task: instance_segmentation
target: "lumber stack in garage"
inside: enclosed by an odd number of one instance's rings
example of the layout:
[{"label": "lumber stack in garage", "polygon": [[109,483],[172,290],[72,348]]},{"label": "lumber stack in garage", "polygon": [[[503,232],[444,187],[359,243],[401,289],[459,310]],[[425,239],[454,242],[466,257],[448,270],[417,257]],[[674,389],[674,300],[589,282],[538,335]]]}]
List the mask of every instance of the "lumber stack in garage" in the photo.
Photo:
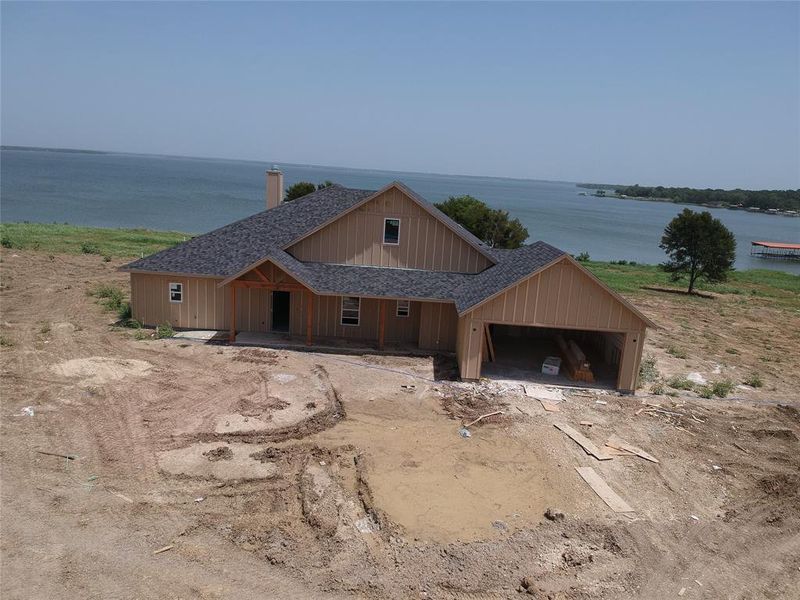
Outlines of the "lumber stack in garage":
[{"label": "lumber stack in garage", "polygon": [[594,383],[594,377],[591,370],[591,366],[584,353],[574,340],[565,341],[562,335],[556,335],[555,340],[561,352],[567,375],[571,380]]}]

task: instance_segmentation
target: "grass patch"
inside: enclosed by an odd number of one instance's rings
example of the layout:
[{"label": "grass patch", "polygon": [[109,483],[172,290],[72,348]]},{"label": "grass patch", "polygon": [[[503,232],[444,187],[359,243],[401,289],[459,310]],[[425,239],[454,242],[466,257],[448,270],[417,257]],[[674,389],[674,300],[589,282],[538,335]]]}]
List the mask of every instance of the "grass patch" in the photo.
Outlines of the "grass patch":
[{"label": "grass patch", "polygon": [[674,346],[670,346],[666,351],[670,355],[680,359],[687,359],[688,357],[687,353],[683,350]]},{"label": "grass patch", "polygon": [[84,254],[93,254],[102,255],[110,261],[112,257],[135,258],[165,249],[190,238],[190,235],[178,232],[155,231],[146,229],[121,229],[84,227],[62,224],[16,223],[1,223],[0,228],[0,245],[6,248],[39,250],[51,253]]},{"label": "grass patch", "polygon": [[759,388],[763,386],[763,381],[758,373],[753,373],[743,380],[742,384],[755,388]]},{"label": "grass patch", "polygon": [[103,305],[108,310],[117,314],[119,320],[128,325],[131,320],[131,308],[130,303],[126,298],[125,292],[116,285],[108,284],[100,284],[88,293],[89,295],[98,298],[99,303]]},{"label": "grass patch", "polygon": [[674,389],[685,390],[694,390],[694,383],[686,377],[682,376],[673,376],[665,382],[670,387]]},{"label": "grass patch", "polygon": [[174,337],[175,332],[171,325],[167,323],[156,326],[155,338],[159,339]]},{"label": "grass patch", "polygon": [[722,380],[705,385],[698,388],[697,392],[700,397],[708,399],[715,397],[723,398],[727,397],[734,387],[734,383],[729,380]]},{"label": "grass patch", "polygon": [[[708,284],[700,281],[696,287],[700,290],[720,294],[728,294],[773,299],[786,306],[800,311],[800,276],[784,272],[762,269],[751,269],[731,272],[728,282],[717,284]],[[683,290],[687,289],[679,283],[670,281],[670,277],[656,265],[632,264],[619,264],[625,261],[599,262],[592,260],[582,263],[601,280],[618,292],[629,293],[642,293],[642,286],[653,286]],[[691,296],[685,296],[686,299],[696,299]]]},{"label": "grass patch", "polygon": [[640,366],[638,380],[639,385],[654,381],[658,378],[659,374],[656,365],[656,359],[652,356],[647,356],[642,359]]}]

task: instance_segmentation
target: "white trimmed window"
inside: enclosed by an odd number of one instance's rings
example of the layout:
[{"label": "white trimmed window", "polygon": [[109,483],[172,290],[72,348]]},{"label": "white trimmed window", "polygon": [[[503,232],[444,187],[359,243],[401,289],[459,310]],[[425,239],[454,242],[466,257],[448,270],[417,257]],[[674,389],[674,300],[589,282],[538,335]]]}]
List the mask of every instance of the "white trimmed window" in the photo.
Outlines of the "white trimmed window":
[{"label": "white trimmed window", "polygon": [[169,298],[170,302],[175,303],[181,303],[183,294],[183,283],[171,282],[169,285]]},{"label": "white trimmed window", "polygon": [[410,314],[410,300],[398,300],[396,308],[396,317],[408,317]]},{"label": "white trimmed window", "polygon": [[384,218],[384,227],[383,244],[390,245],[399,245],[400,231],[400,219],[396,218]]},{"label": "white trimmed window", "polygon": [[347,297],[343,296],[341,299],[341,325],[354,326],[358,326],[360,322],[360,297]]}]

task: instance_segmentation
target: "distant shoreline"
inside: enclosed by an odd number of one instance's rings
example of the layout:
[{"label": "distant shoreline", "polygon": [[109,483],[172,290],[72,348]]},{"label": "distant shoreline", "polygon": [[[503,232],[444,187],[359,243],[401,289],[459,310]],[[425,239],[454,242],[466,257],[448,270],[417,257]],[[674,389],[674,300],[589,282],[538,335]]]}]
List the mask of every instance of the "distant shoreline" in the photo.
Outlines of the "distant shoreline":
[{"label": "distant shoreline", "polygon": [[[800,217],[800,189],[796,192],[780,190],[730,190],[686,188],[654,188],[663,191],[675,190],[687,195],[711,195],[735,197],[740,203],[735,204],[721,200],[709,202],[703,202],[687,198],[644,195],[625,194],[624,191],[641,189],[652,190],[653,188],[643,188],[636,186],[578,183],[576,187],[594,191],[594,193],[580,192],[581,195],[605,198],[692,205],[707,208],[738,210],[757,214],[774,215],[788,217]],[[785,203],[798,203],[798,209],[790,209],[782,208],[769,204],[769,200],[765,200],[763,196],[768,194],[785,196],[777,201]],[[767,206],[745,206],[743,202],[753,202],[755,196],[758,201]],[[790,194],[794,193],[796,197],[785,198]]]}]

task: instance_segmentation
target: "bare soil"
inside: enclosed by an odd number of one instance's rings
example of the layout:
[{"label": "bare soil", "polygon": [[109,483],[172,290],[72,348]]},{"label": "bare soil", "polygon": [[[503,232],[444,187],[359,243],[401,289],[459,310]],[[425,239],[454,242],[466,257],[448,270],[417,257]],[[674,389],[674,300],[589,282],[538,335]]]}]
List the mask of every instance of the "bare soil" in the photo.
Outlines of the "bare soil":
[{"label": "bare soil", "polygon": [[[709,381],[760,373],[764,387],[736,387],[729,398],[701,399],[692,390],[654,396],[650,385],[634,398],[595,390],[566,390],[558,412],[547,412],[517,384],[499,382],[461,383],[438,379],[450,358],[333,355],[136,338],[86,293],[100,281],[127,286],[127,278],[97,257],[2,251],[1,317],[0,488],[0,595],[6,598],[507,598],[522,594],[542,598],[661,598],[682,595],[686,598],[787,598],[800,590],[800,367],[797,350],[799,314],[750,298],[690,299],[647,293],[635,301],[663,328],[650,333],[645,352],[654,356],[663,378],[694,373]],[[657,457],[658,465],[630,455],[598,462],[552,425],[567,422],[600,446],[613,434]],[[636,512],[613,514],[576,473],[575,466],[591,466]],[[463,424],[496,409],[504,413],[470,426],[471,438],[458,434]]]}]

